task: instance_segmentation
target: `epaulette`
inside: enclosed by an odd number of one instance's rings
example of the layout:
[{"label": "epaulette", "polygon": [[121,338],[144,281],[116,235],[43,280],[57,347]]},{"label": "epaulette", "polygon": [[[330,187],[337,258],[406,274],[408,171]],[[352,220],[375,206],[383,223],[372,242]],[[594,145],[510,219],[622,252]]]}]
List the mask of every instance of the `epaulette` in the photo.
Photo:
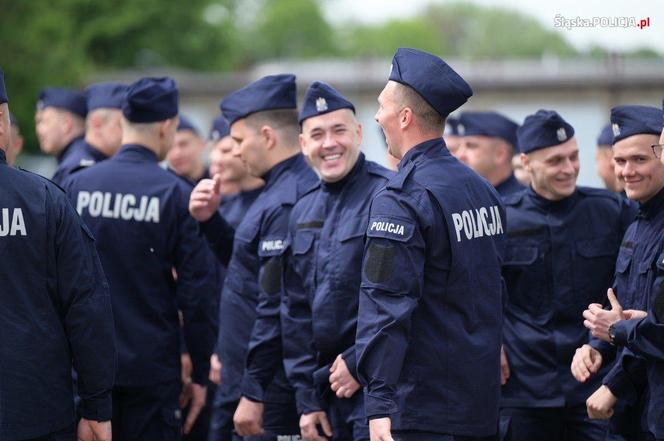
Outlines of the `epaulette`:
[{"label": "epaulette", "polygon": [[620,201],[621,196],[616,193],[606,189],[596,188],[589,187],[577,186],[577,192],[585,196],[594,197],[599,197],[609,199],[616,201]]},{"label": "epaulette", "polygon": [[94,161],[96,160],[84,158],[80,160],[79,164],[70,171],[70,175],[84,169],[86,169],[96,164],[98,162]]},{"label": "epaulette", "polygon": [[399,190],[403,189],[406,180],[415,168],[415,164],[412,162],[410,162],[403,168],[386,183],[386,188]]},{"label": "epaulette", "polygon": [[527,189],[524,189],[524,190],[504,196],[501,198],[504,205],[515,205],[521,201],[527,192]]},{"label": "epaulette", "polygon": [[24,169],[18,166],[17,165],[16,169],[29,174],[36,177],[41,180],[48,182],[48,183],[53,185],[65,193],[67,192],[61,187],[61,186],[50,179],[47,178],[41,175],[36,173],[29,170]]},{"label": "epaulette", "polygon": [[367,172],[371,174],[379,176],[389,180],[395,176],[395,172],[383,166],[372,161],[367,160],[366,162]]}]

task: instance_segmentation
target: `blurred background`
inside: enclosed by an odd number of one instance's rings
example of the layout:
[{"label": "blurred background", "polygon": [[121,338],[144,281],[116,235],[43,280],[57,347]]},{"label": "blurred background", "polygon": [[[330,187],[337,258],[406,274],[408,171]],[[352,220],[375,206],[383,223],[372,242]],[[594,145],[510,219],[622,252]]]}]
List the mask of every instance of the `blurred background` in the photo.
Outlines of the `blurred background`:
[{"label": "blurred background", "polygon": [[575,127],[581,151],[580,185],[602,186],[594,168],[595,137],[609,116],[609,109],[616,104],[643,104],[661,107],[664,89],[664,10],[656,0],[635,2],[615,1],[476,0],[471,2],[435,0],[113,0],[0,0],[0,65],[4,70],[12,108],[26,141],[19,165],[49,176],[56,161],[40,154],[34,131],[34,111],[37,94],[45,86],[84,87],[92,82],[112,80],[131,82],[140,77],[170,75],[177,81],[181,95],[181,110],[205,133],[223,95],[267,74],[295,72],[301,97],[311,81],[320,80],[331,83],[354,102],[365,128],[364,150],[369,158],[385,163],[385,150],[379,128],[373,120],[377,96],[388,77],[391,57],[397,47],[411,46],[440,55],[470,82],[476,94],[462,110],[498,110],[518,122],[541,107],[558,110]]}]

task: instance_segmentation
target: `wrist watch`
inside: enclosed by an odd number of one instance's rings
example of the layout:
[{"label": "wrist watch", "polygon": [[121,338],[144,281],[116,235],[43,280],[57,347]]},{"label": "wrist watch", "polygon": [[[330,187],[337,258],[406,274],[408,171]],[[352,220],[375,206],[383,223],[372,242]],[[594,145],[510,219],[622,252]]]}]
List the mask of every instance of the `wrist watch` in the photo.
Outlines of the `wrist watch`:
[{"label": "wrist watch", "polygon": [[615,324],[611,324],[608,329],[609,342],[611,345],[615,345],[615,335],[616,337],[615,328]]}]

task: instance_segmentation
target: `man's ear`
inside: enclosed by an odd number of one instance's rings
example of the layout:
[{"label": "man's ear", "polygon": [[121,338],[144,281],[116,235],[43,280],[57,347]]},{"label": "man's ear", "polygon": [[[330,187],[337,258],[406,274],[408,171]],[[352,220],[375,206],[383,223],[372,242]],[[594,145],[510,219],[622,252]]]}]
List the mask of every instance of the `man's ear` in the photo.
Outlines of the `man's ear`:
[{"label": "man's ear", "polygon": [[265,140],[267,150],[271,150],[277,143],[277,133],[271,126],[265,125],[260,128],[260,136]]},{"label": "man's ear", "polygon": [[530,159],[526,154],[522,153],[519,154],[519,155],[521,162],[522,165],[524,169],[525,170],[530,173],[531,171],[530,163]]},{"label": "man's ear", "polygon": [[415,116],[411,108],[409,107],[405,107],[400,111],[399,116],[399,121],[401,129],[404,129],[408,127],[414,122]]}]

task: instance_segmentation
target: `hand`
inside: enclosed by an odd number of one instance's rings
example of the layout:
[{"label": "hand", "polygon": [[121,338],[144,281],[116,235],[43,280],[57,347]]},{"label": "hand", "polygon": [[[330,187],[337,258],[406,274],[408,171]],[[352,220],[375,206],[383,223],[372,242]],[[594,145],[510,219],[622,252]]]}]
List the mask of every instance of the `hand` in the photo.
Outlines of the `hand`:
[{"label": "hand", "polygon": [[588,415],[590,419],[608,419],[613,415],[614,411],[613,409],[618,399],[615,397],[607,386],[603,385],[589,397],[586,402]]},{"label": "hand", "polygon": [[112,441],[112,432],[111,421],[104,421],[100,422],[91,420],[81,419],[78,424],[77,437],[77,441]]},{"label": "hand", "polygon": [[346,362],[341,355],[338,355],[330,369],[329,381],[331,385],[331,389],[335,392],[337,397],[342,398],[351,398],[355,392],[361,388],[361,385],[357,382],[348,369]]},{"label": "hand", "polygon": [[302,437],[304,441],[326,441],[326,438],[319,435],[317,427],[319,425],[322,427],[323,431],[328,438],[333,436],[330,424],[324,411],[311,412],[313,413],[304,414],[300,417],[300,421],[299,423]]},{"label": "hand", "polygon": [[189,204],[189,211],[192,217],[199,222],[204,222],[210,219],[214,214],[220,205],[222,197],[220,193],[221,178],[219,174],[216,174],[213,179],[204,179],[199,182],[191,192]]},{"label": "hand", "polygon": [[188,353],[181,353],[181,381],[183,385],[190,384],[192,380],[191,378],[193,370],[192,360]]},{"label": "hand", "polygon": [[378,418],[369,420],[370,441],[394,441],[391,435],[391,421],[389,417],[382,418]]},{"label": "hand", "polygon": [[210,363],[209,380],[213,383],[217,385],[221,385],[221,374],[222,364],[217,354],[213,353],[210,358]]},{"label": "hand", "polygon": [[500,361],[500,375],[501,385],[505,385],[511,374],[509,364],[504,346],[505,345],[501,346]]},{"label": "hand", "polygon": [[575,379],[580,382],[584,382],[590,378],[590,377],[598,372],[603,362],[601,353],[591,346],[586,344],[581,347],[577,348],[571,364],[571,372]]},{"label": "hand", "polygon": [[611,310],[604,310],[600,304],[591,304],[588,309],[583,312],[584,322],[584,326],[590,330],[592,335],[606,342],[610,342],[610,338],[608,334],[608,330],[610,326],[619,321],[624,319],[622,308],[611,288],[606,293],[612,308]]},{"label": "hand", "polygon": [[207,387],[196,383],[191,382],[189,386],[190,393],[188,398],[190,398],[190,405],[186,420],[183,427],[183,434],[188,434],[191,430],[202,410],[206,406]]},{"label": "hand", "polygon": [[263,434],[262,422],[263,410],[263,403],[255,402],[250,400],[245,397],[241,397],[240,401],[234,415],[233,420],[235,430],[239,436],[257,436]]},{"label": "hand", "polygon": [[640,319],[644,318],[648,315],[646,311],[638,310],[633,310],[629,309],[631,310],[623,310],[623,316],[625,320]]}]

